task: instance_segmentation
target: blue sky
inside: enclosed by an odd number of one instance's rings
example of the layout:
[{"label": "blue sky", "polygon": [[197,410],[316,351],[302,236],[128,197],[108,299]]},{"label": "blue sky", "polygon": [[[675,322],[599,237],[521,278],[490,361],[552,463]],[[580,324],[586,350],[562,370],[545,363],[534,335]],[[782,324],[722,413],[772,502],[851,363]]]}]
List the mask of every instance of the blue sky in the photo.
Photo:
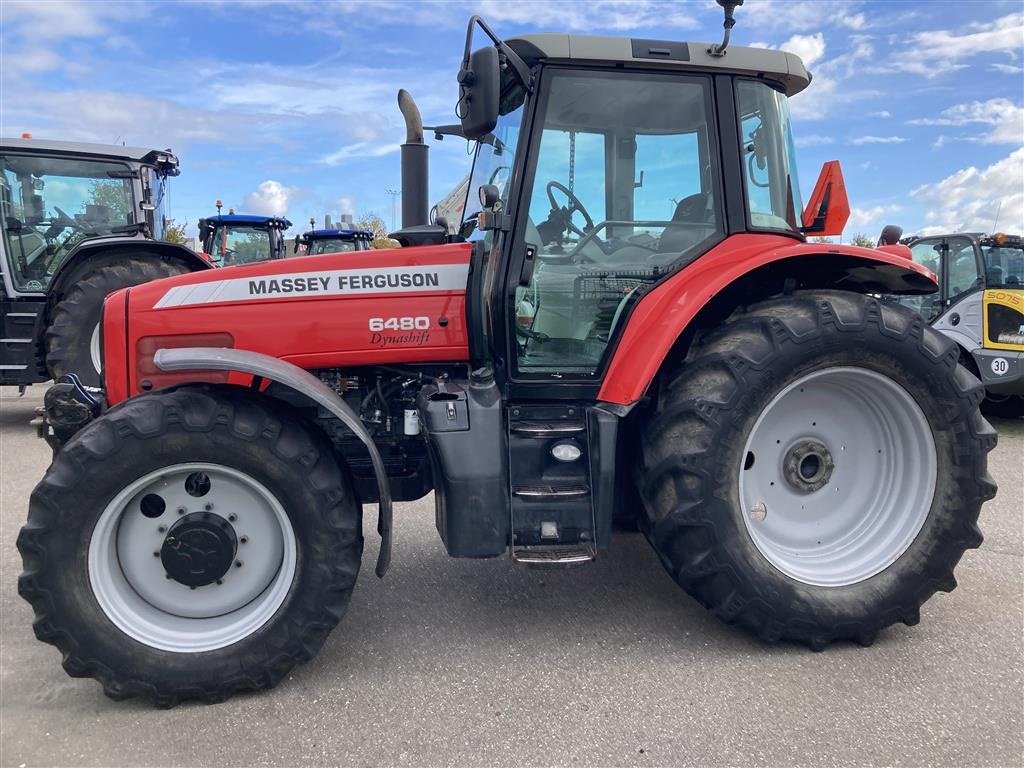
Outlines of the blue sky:
[{"label": "blue sky", "polygon": [[[392,198],[386,191],[400,187],[398,146],[405,134],[394,96],[401,86],[416,96],[428,124],[454,122],[456,79],[468,16],[478,12],[503,36],[542,30],[698,41],[719,41],[723,16],[712,0],[561,1],[399,2],[391,0],[328,2],[0,2],[0,134],[174,148],[183,170],[171,187],[171,215],[193,226],[220,199],[240,212],[286,215],[299,225],[313,215],[375,212],[391,223]],[[811,87],[792,101],[803,191],[808,194],[824,160],[842,161],[853,211],[846,233],[876,234],[883,223],[900,223],[908,233],[965,229],[992,230],[998,210],[998,229],[1024,231],[1024,4],[1020,0],[962,1],[748,0],[737,10],[733,44],[779,47],[800,54],[815,76]],[[465,143],[451,138],[431,146],[431,198],[440,199],[470,167]]]}]

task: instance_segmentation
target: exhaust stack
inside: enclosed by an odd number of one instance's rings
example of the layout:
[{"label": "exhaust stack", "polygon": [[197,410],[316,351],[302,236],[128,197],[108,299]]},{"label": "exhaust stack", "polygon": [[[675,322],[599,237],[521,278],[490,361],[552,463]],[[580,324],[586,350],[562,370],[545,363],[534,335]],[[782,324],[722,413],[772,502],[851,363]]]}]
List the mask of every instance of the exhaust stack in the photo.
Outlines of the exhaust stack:
[{"label": "exhaust stack", "polygon": [[401,146],[401,169],[402,211],[401,224],[403,229],[428,224],[428,158],[429,148],[424,141],[423,126],[421,114],[411,94],[403,88],[398,91],[398,104],[406,123],[407,136],[405,142]]}]

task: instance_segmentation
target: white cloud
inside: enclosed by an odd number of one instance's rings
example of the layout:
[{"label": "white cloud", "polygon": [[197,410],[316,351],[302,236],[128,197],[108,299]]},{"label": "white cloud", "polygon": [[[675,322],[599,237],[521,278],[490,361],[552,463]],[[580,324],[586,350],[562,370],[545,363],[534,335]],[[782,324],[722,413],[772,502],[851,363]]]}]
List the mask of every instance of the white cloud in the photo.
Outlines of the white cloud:
[{"label": "white cloud", "polygon": [[267,180],[260,183],[256,189],[245,197],[243,208],[243,212],[271,216],[283,216],[287,214],[290,203],[296,199],[299,189],[292,187],[288,187],[275,180]]},{"label": "white cloud", "polygon": [[369,142],[359,142],[350,145],[344,146],[338,150],[323,157],[321,162],[330,166],[337,166],[348,160],[358,158],[370,158],[381,157],[399,151],[400,147],[397,143],[381,144],[373,144]]},{"label": "white cloud", "polygon": [[879,111],[871,112],[867,115],[870,117],[885,119],[889,118],[893,115],[887,110],[883,110]]},{"label": "white cloud", "polygon": [[964,139],[989,144],[1019,144],[1024,142],[1024,106],[1019,106],[1004,98],[995,98],[983,102],[977,101],[956,105],[942,111],[938,117],[914,119],[908,122],[916,125],[961,126],[979,124],[992,126],[991,131],[981,136],[971,137]]},{"label": "white cloud", "polygon": [[909,39],[900,41],[898,53],[887,63],[886,67],[931,78],[937,77],[967,66],[964,62],[978,55],[988,53],[1006,53],[1015,58],[1020,55],[1024,33],[1024,13],[1014,13],[987,23],[977,23],[968,26],[972,31],[962,33],[958,30],[934,30],[915,33]]},{"label": "white cloud", "polygon": [[900,144],[909,140],[905,137],[897,136],[881,136],[867,135],[852,139],[850,143],[854,145],[881,144]]},{"label": "white cloud", "polygon": [[[846,0],[834,0],[827,2],[820,0],[760,0],[756,2],[750,2],[736,10],[737,24],[748,25],[750,29],[778,29],[802,31],[822,27],[825,21],[833,25],[852,30],[859,30],[867,27],[867,20],[864,14],[856,10],[860,4]],[[709,10],[715,9],[711,5]]]},{"label": "white cloud", "polygon": [[822,31],[811,35],[793,35],[779,46],[781,50],[793,53],[799,56],[808,69],[824,55],[826,46]]},{"label": "white cloud", "polygon": [[1000,230],[1018,232],[1024,230],[1024,148],[1019,148],[1003,159],[982,170],[972,166],[961,170],[936,183],[923,185],[909,193],[926,206],[925,220],[927,224],[920,234],[932,234],[954,231],[990,231],[998,213]]},{"label": "white cloud", "polygon": [[812,135],[797,136],[794,141],[798,147],[805,147],[829,145],[834,143],[834,138],[830,136],[811,134]]},{"label": "white cloud", "polygon": [[893,223],[889,220],[895,214],[899,214],[902,210],[902,206],[895,204],[879,205],[867,208],[852,207],[850,216],[843,232],[847,233],[861,233],[873,236],[876,232],[880,232],[882,227],[888,223]]},{"label": "white cloud", "polygon": [[355,205],[356,201],[354,197],[348,196],[343,196],[334,201],[334,207],[337,208],[340,214],[355,215]]},{"label": "white cloud", "polygon": [[989,70],[1000,72],[1006,74],[1019,74],[1024,73],[1024,65],[1000,63],[994,63],[989,65]]}]

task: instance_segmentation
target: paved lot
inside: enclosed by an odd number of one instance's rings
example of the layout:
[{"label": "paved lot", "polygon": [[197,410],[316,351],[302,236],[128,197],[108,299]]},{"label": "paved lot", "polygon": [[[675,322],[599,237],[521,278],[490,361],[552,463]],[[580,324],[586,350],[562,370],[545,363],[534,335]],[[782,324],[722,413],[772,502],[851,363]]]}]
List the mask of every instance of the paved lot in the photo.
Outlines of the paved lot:
[{"label": "paved lot", "polygon": [[999,422],[1000,444],[989,462],[1001,492],[981,513],[986,544],[966,555],[957,572],[961,587],[926,604],[918,628],[892,627],[869,649],[844,644],[818,654],[791,645],[768,647],[721,624],[673,585],[640,535],[620,535],[598,564],[573,570],[540,572],[514,567],[506,560],[464,561],[447,559],[433,527],[432,499],[399,506],[393,569],[383,582],[371,574],[377,550],[372,514],[368,516],[364,570],[348,614],[318,657],[268,693],[238,697],[221,706],[185,705],[169,711],[109,701],[93,681],[67,678],[54,648],[37,642],[31,633],[31,609],[15,594],[20,562],[14,543],[32,489],[48,463],[48,450],[26,424],[43,391],[38,386],[20,401],[3,400],[0,428],[3,479],[0,500],[0,760],[2,766],[171,765],[549,765],[845,765],[860,764],[1008,766],[1024,764],[1024,423]]}]

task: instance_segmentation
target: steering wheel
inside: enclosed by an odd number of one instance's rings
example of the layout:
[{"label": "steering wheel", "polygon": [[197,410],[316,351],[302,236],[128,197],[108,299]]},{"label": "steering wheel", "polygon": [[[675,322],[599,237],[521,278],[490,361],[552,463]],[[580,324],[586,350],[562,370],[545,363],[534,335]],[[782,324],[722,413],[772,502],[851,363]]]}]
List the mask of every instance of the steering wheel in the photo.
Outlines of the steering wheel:
[{"label": "steering wheel", "polygon": [[[552,212],[562,210],[556,201],[553,192],[557,190],[564,194],[570,205],[565,209],[565,225],[567,229],[582,238],[586,236],[587,232],[594,229],[595,225],[594,221],[579,199],[565,185],[553,180],[547,183],[546,190]],[[586,223],[586,230],[581,230],[572,221],[572,215],[576,212],[582,213]]]},{"label": "steering wheel", "polygon": [[77,230],[83,229],[76,221],[58,206],[54,206],[57,215],[43,234],[44,238],[49,240],[55,238],[60,232],[66,228],[71,228]]}]

